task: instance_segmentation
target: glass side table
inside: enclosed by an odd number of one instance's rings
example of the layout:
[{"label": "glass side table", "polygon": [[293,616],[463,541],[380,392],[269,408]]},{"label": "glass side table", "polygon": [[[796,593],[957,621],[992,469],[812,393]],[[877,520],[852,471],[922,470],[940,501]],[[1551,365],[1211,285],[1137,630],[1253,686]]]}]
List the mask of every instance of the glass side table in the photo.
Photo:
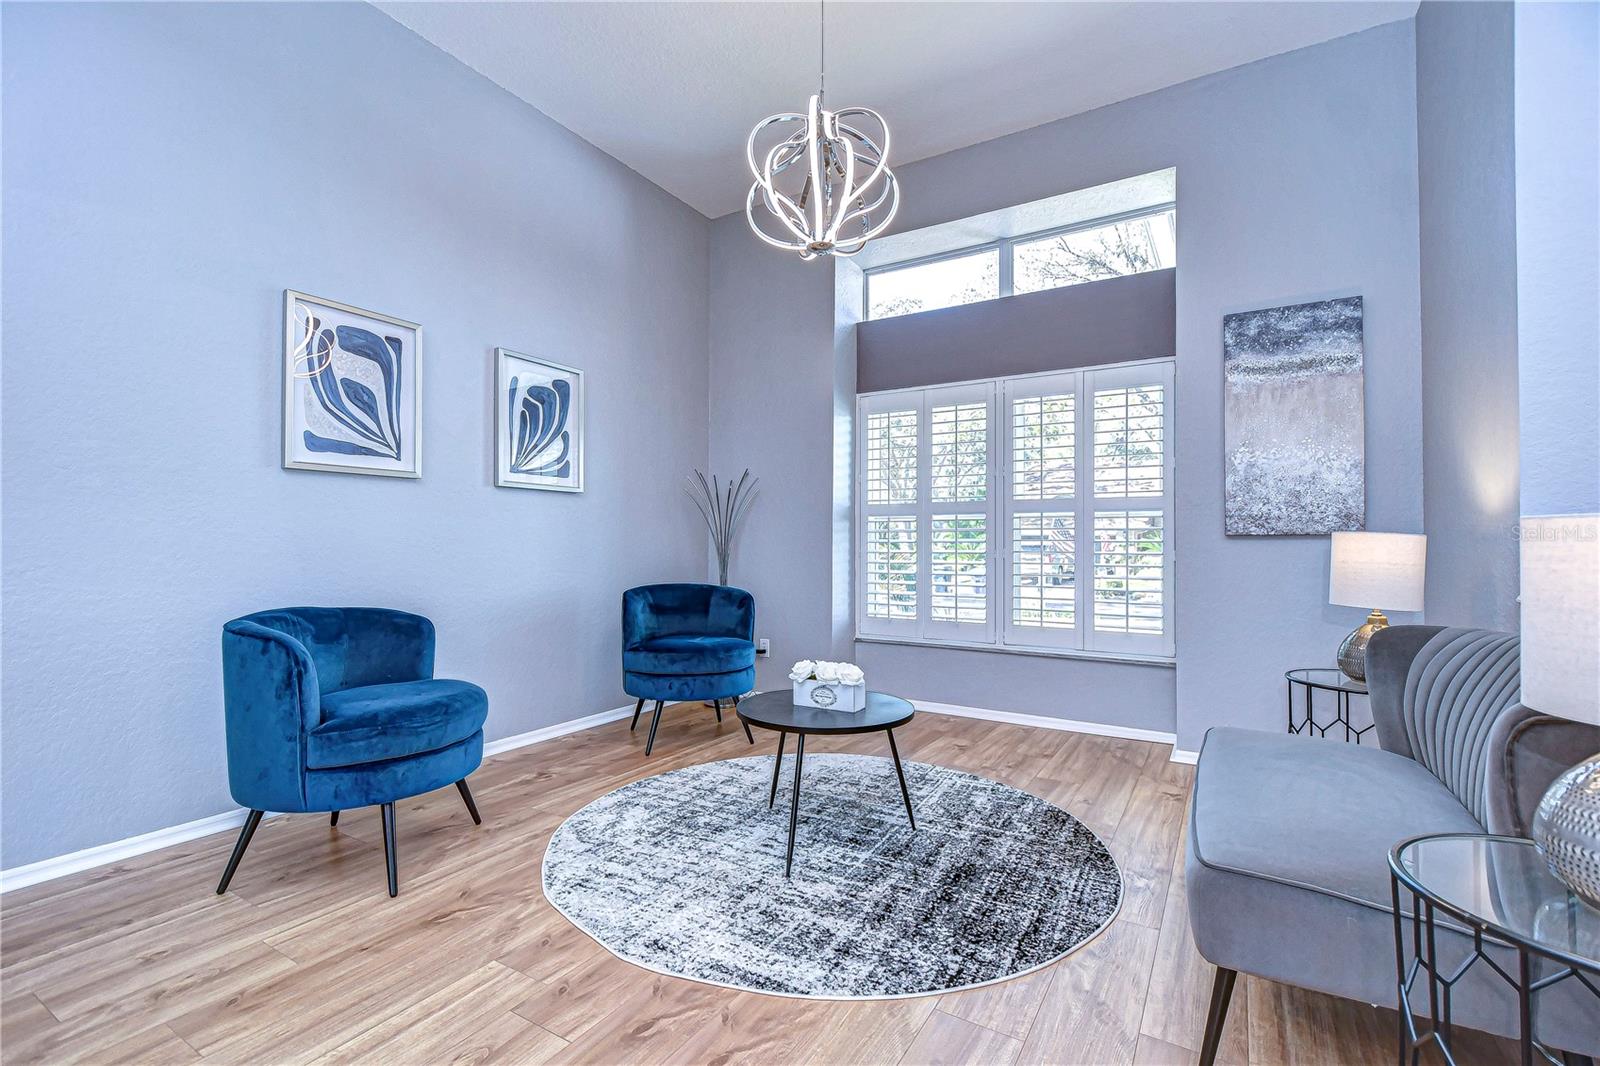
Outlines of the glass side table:
[{"label": "glass side table", "polygon": [[[1452,1066],[1457,1062],[1451,1050],[1451,994],[1454,985],[1472,968],[1481,963],[1505,981],[1518,996],[1520,1062],[1525,1066],[1544,1061],[1561,1066],[1565,1059],[1538,1042],[1533,1032],[1533,997],[1556,983],[1576,982],[1593,995],[1600,1019],[1600,912],[1582,901],[1551,873],[1530,839],[1457,833],[1414,837],[1395,846],[1390,855],[1400,1033],[1399,1061],[1416,1063],[1423,1048],[1433,1042]],[[1472,937],[1472,950],[1458,963],[1440,961],[1435,946],[1436,913],[1441,912]],[[1412,1003],[1419,977],[1426,977],[1427,1029],[1419,1029]],[[1516,952],[1516,969],[1510,972],[1485,951],[1485,945],[1501,945]],[[1410,894],[1410,965],[1401,906],[1402,887]]]},{"label": "glass side table", "polygon": [[[1341,670],[1334,668],[1305,668],[1286,671],[1284,676],[1288,682],[1288,732],[1292,734],[1305,733],[1325,737],[1329,730],[1342,725],[1344,741],[1360,744],[1362,736],[1376,727],[1372,724],[1358,729],[1352,725],[1350,714],[1350,696],[1355,695],[1368,695],[1365,683],[1348,678]],[[1325,723],[1317,722],[1314,715],[1313,695],[1315,691],[1333,692],[1335,711],[1333,719]],[[1295,714],[1295,687],[1303,688],[1303,716],[1297,724]]]}]

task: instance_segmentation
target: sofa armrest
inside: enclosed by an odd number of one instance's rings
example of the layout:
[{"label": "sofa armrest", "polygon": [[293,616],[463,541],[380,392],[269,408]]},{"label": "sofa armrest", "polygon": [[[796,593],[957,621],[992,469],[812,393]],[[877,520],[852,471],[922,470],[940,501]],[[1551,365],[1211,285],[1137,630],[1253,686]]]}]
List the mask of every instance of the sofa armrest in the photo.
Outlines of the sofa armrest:
[{"label": "sofa armrest", "polygon": [[237,803],[256,810],[293,811],[304,809],[304,733],[320,721],[320,701],[316,667],[310,654],[301,642],[282,632],[247,620],[234,620],[224,627],[222,640],[225,719],[230,791]]},{"label": "sofa armrest", "polygon": [[1555,778],[1572,766],[1600,750],[1600,727],[1545,715],[1520,705],[1500,716],[1490,735],[1486,773],[1486,828],[1490,833],[1528,837],[1538,803]]}]

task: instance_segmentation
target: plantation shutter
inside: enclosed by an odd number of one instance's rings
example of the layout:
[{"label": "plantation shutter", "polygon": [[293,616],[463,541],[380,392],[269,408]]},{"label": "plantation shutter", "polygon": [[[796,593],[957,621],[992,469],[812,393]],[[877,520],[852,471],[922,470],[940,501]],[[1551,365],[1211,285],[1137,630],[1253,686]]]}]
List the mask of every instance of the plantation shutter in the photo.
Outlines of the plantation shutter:
[{"label": "plantation shutter", "polygon": [[1173,550],[1172,363],[1154,361],[1093,370],[1069,371],[864,395],[858,399],[857,615],[859,635],[958,644],[1169,657],[1173,654]]},{"label": "plantation shutter", "polygon": [[1085,372],[1084,391],[1093,407],[1083,429],[1093,470],[1079,483],[1087,483],[1085,512],[1079,512],[1092,541],[1092,617],[1087,626],[1085,646],[1089,650],[1138,652],[1166,655],[1173,654],[1172,595],[1173,562],[1169,536],[1172,507],[1172,463],[1170,424],[1172,365],[1148,364]]},{"label": "plantation shutter", "polygon": [[1007,547],[1009,586],[1003,634],[1006,644],[1076,648],[1080,645],[1078,571],[1078,451],[1077,438],[1079,373],[1034,376],[1005,383],[1004,407],[1008,416]]},{"label": "plantation shutter", "polygon": [[858,628],[863,633],[886,635],[916,635],[920,627],[919,471],[920,396],[892,395],[862,399],[862,544],[862,608]]},{"label": "plantation shutter", "polygon": [[992,642],[994,629],[991,605],[991,480],[990,415],[996,388],[990,383],[932,388],[923,393],[927,427],[927,485],[923,527],[929,530],[924,573],[928,574],[928,607],[923,624],[923,636],[939,639]]}]

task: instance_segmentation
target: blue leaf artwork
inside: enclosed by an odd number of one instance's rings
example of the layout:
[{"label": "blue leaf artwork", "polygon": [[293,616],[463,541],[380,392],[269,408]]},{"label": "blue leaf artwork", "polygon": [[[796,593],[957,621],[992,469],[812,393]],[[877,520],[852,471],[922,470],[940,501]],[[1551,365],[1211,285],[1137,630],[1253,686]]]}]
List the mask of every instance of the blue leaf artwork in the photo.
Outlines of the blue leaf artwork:
[{"label": "blue leaf artwork", "polygon": [[585,434],[584,371],[503,348],[496,348],[494,431],[496,456],[495,483],[500,487],[572,492],[583,492]]},{"label": "blue leaf artwork", "polygon": [[[303,431],[303,441],[308,451],[401,459],[402,449],[399,409],[402,380],[402,345],[399,337],[383,337],[359,327],[341,326],[328,330],[312,319],[315,342],[306,358],[321,370],[307,379],[317,404],[333,422],[349,432],[348,438],[327,437],[307,429]],[[337,371],[339,352],[376,364],[385,394],[381,402],[368,385],[354,377],[341,376]]]},{"label": "blue leaf artwork", "polygon": [[567,479],[571,473],[571,435],[567,425],[571,409],[572,391],[570,382],[558,378],[548,385],[513,375],[508,392],[509,419],[505,429],[510,439],[510,470],[514,473]]},{"label": "blue leaf artwork", "polygon": [[283,462],[285,468],[412,478],[421,477],[420,325],[293,290],[285,290],[285,332]]}]

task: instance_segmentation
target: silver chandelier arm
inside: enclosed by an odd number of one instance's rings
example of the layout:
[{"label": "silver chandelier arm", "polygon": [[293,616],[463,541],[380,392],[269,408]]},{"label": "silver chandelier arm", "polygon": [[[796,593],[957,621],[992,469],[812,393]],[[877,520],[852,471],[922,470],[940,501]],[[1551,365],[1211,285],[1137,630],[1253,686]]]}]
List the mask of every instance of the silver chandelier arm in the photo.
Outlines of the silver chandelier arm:
[{"label": "silver chandelier arm", "polygon": [[[750,228],[767,244],[799,253],[804,260],[825,254],[853,255],[891,223],[899,207],[899,185],[888,165],[889,130],[882,116],[869,108],[853,107],[834,112],[823,109],[819,95],[810,98],[807,114],[785,113],[771,116],[756,125],[746,142],[747,163],[754,178],[744,208]],[[804,125],[760,154],[757,141],[770,129],[798,121]],[[881,132],[876,137],[865,132],[874,122]],[[859,224],[861,233],[845,233]],[[874,219],[886,206],[887,212]]]}]

